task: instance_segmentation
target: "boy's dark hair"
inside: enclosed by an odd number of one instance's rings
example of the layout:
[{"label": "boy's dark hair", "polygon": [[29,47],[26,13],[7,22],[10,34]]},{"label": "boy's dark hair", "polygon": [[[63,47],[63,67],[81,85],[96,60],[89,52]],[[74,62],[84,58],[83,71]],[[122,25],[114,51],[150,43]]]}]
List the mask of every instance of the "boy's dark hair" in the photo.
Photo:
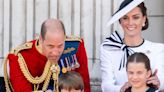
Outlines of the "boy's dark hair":
[{"label": "boy's dark hair", "polygon": [[61,92],[62,89],[70,90],[69,91],[73,89],[77,90],[81,90],[81,92],[84,88],[84,85],[83,80],[80,74],[76,72],[72,71],[69,71],[69,72],[61,74],[59,77],[59,92]]}]

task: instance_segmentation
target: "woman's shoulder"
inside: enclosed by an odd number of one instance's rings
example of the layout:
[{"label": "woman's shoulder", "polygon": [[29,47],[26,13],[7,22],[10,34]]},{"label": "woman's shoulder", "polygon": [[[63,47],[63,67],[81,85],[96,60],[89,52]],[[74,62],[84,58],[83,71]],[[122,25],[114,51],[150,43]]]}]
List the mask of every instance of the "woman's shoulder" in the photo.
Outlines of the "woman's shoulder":
[{"label": "woman's shoulder", "polygon": [[145,45],[152,49],[157,49],[158,47],[158,51],[159,50],[163,49],[164,51],[164,43],[159,43],[146,40],[145,41]]}]

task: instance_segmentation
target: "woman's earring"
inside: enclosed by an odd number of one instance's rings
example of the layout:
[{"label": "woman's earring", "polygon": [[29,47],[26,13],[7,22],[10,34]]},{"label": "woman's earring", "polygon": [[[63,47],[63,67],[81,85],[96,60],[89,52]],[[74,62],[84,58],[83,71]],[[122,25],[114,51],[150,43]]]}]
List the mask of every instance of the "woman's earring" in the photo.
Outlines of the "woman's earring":
[{"label": "woman's earring", "polygon": [[143,23],[142,26],[143,28],[145,25],[145,23]]}]

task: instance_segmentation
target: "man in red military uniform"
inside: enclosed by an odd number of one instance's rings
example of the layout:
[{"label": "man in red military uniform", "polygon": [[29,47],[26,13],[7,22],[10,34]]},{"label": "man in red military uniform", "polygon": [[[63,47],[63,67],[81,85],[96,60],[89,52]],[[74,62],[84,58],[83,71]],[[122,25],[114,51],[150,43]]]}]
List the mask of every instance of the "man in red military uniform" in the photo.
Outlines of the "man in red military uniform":
[{"label": "man in red military uniform", "polygon": [[[39,40],[35,40],[30,42],[28,42],[20,46],[15,49],[10,53],[9,54],[6,60],[9,64],[9,76],[7,80],[6,68],[4,69],[6,72],[3,72],[6,74],[4,74],[7,91],[8,92],[10,87],[11,88],[12,88],[14,92],[28,92],[41,90],[46,91],[48,86],[51,74],[55,82],[56,80],[57,82],[58,73],[59,75],[58,61],[60,57],[63,52],[65,44],[65,33],[64,28],[61,21],[59,20],[52,19],[48,19],[42,24],[41,33]],[[7,84],[10,77],[11,84],[10,86],[8,85]],[[6,67],[7,65],[3,66]]]},{"label": "man in red military uniform", "polygon": [[[28,42],[18,47],[8,54],[8,56],[6,60],[5,59],[4,74],[6,87],[6,91],[9,92],[11,88],[14,92],[28,92],[42,90],[42,91],[46,91],[48,87],[50,80],[51,76],[55,82],[53,83],[57,83],[58,75],[60,71],[59,68],[58,64],[57,64],[60,57],[63,52],[65,44],[65,32],[64,27],[61,21],[59,20],[51,19],[47,19],[43,24],[41,30],[41,35],[39,39],[40,40],[34,40],[30,42]],[[85,85],[85,92],[90,92],[89,77],[87,63],[87,59],[85,50],[83,42],[80,42],[76,55],[78,61],[80,65],[80,67],[74,70],[80,73],[83,78]],[[9,62],[9,76],[8,78],[7,71],[7,65]],[[54,91],[57,87],[55,86]]]}]

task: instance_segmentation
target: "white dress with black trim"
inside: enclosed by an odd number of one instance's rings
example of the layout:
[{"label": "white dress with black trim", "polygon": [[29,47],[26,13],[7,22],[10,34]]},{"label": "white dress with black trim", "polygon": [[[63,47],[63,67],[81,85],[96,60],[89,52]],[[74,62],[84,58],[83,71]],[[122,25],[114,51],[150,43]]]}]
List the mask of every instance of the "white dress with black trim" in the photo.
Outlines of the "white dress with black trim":
[{"label": "white dress with black trim", "polygon": [[149,57],[152,70],[154,72],[155,69],[158,69],[157,75],[160,81],[160,89],[164,89],[164,44],[151,42],[147,40],[144,40],[143,43],[138,46],[132,47],[127,46],[123,43],[122,39],[117,32],[116,30],[114,33],[101,44],[100,51],[101,70],[102,72],[101,79],[102,77],[102,86],[101,84],[102,90],[104,92],[120,92],[120,90],[124,83],[127,82],[126,63],[127,57],[133,53],[136,52],[142,52],[146,54]]}]

